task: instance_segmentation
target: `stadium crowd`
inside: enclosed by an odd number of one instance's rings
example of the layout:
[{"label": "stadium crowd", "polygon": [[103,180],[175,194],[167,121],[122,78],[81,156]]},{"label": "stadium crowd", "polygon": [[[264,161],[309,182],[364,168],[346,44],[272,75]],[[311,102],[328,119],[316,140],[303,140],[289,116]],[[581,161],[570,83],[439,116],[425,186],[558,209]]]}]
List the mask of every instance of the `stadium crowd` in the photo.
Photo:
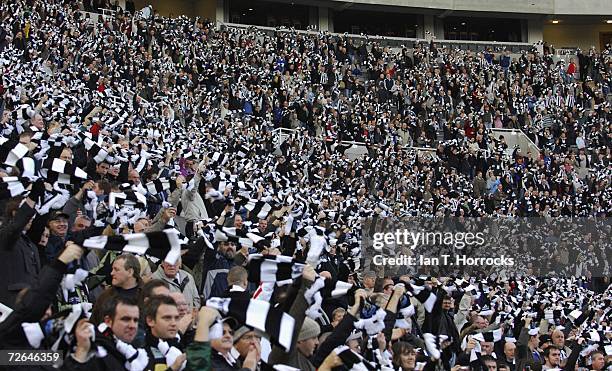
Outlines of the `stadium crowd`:
[{"label": "stadium crowd", "polygon": [[[469,276],[432,274],[424,271],[393,275],[372,268],[363,258],[362,223],[365,218],[437,217],[548,218],[586,218],[599,222],[611,215],[610,121],[612,49],[582,51],[566,65],[534,47],[514,57],[507,51],[456,51],[423,42],[396,51],[366,39],[354,40],[347,36],[279,30],[272,36],[259,30],[218,27],[201,19],[136,16],[122,11],[96,22],[79,10],[100,7],[101,2],[19,0],[0,3],[1,132],[0,143],[0,202],[3,213],[0,229],[0,349],[45,349],[63,352],[58,367],[68,370],[268,370],[384,369],[389,370],[603,370],[612,367],[609,226],[589,235],[576,236],[591,247],[577,265],[575,255],[553,256],[540,244],[526,245],[521,252],[566,268],[567,275],[499,274],[490,270]],[[523,130],[541,150],[524,154],[492,134],[491,127]],[[345,155],[347,141],[363,142],[369,153],[353,160]],[[412,150],[412,146],[435,148],[435,157]],[[277,128],[296,129],[281,141]],[[602,270],[592,273],[594,261]]]}]

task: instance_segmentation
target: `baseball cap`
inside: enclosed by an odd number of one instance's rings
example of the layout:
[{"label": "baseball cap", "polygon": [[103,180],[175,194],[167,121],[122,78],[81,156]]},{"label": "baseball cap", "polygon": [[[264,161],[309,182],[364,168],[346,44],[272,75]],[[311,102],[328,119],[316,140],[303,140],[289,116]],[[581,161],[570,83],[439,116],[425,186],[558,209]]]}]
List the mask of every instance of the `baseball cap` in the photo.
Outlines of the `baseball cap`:
[{"label": "baseball cap", "polygon": [[68,220],[70,219],[69,215],[65,213],[60,210],[57,210],[50,213],[49,221],[52,221],[60,219],[64,219]]},{"label": "baseball cap", "polygon": [[541,335],[539,339],[539,345],[540,347],[545,344],[549,342],[552,342],[552,339],[550,335],[546,334],[542,335]]},{"label": "baseball cap", "polygon": [[232,330],[236,331],[240,326],[239,321],[232,317],[225,317],[227,318],[223,318],[221,322],[223,323],[227,323],[230,327]]}]

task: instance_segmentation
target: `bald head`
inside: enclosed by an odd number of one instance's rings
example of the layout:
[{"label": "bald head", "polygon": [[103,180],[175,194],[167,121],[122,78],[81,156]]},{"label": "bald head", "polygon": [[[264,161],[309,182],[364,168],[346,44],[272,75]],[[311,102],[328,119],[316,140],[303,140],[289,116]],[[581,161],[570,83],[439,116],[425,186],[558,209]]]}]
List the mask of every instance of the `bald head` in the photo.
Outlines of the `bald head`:
[{"label": "bald head", "polygon": [[503,350],[507,360],[513,360],[515,356],[515,353],[516,347],[515,343],[510,342],[506,342],[504,345],[504,350]]},{"label": "bald head", "polygon": [[553,331],[552,336],[551,334],[553,344],[558,347],[564,347],[565,345],[565,337],[564,333],[560,330],[557,329]]}]

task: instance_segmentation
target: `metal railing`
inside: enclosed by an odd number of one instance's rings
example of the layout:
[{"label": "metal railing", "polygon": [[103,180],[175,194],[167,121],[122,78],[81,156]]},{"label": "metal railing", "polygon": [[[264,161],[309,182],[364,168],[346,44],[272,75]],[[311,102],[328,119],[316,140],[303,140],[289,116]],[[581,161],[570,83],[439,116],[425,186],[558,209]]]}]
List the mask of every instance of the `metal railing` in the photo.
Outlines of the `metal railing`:
[{"label": "metal railing", "polygon": [[92,12],[81,10],[81,14],[85,15],[89,15],[89,17],[96,25],[100,16],[106,21],[112,20],[114,19],[116,15],[116,11],[115,11],[111,9],[107,9],[103,8],[102,10],[101,8],[102,13]]},{"label": "metal railing", "polygon": [[[477,41],[457,40],[443,40],[435,39],[433,42],[440,46],[444,46],[448,48],[459,48],[464,50],[483,51],[489,47],[496,51],[500,51],[506,49],[513,53],[520,53],[521,50],[528,50],[532,48],[534,44],[518,42]],[[346,37],[351,40],[366,40],[376,42],[381,46],[386,47],[399,48],[406,47],[410,50],[415,42],[424,43],[428,43],[430,39],[412,38],[383,36],[356,34],[328,32],[330,35]],[[282,27],[259,26],[244,24],[225,22],[218,22],[217,26],[221,28],[248,29],[254,28],[270,36],[277,32],[295,33],[305,35],[317,35],[321,32],[317,30],[299,30]]]},{"label": "metal railing", "polygon": [[[352,160],[369,153],[368,147],[371,148],[378,148],[378,145],[374,144],[366,144],[365,142],[349,141],[335,141],[336,144],[345,146],[347,145],[351,146],[343,152]],[[277,146],[279,146],[289,137],[300,133],[300,131],[296,129],[282,128],[277,128],[273,130],[273,135],[278,135]],[[421,155],[427,154],[433,158],[437,158],[436,152],[436,148],[409,146],[402,146],[402,149],[406,151],[414,151]],[[326,139],[322,136],[316,136],[315,138],[322,141]]]},{"label": "metal railing", "polygon": [[115,18],[116,13],[117,12],[111,9],[107,9],[103,8],[102,11],[103,19],[107,20],[111,20]]},{"label": "metal railing", "polygon": [[[520,129],[499,128],[492,128],[491,131],[497,138],[501,135],[503,135],[508,145],[506,155],[510,157],[516,145],[521,149],[521,153],[525,156],[529,154],[531,158],[535,160],[539,158],[540,150],[534,142]],[[347,141],[340,141],[335,143],[346,146],[347,145],[351,146],[343,152],[351,159],[354,159],[369,153],[368,148],[378,148],[377,144],[366,144],[365,142]],[[300,133],[299,129],[277,128],[272,131],[274,135],[278,137],[277,142],[278,147],[289,137]],[[421,155],[427,154],[433,158],[437,158],[436,152],[437,148],[409,146],[401,146],[404,151],[414,151]],[[478,149],[487,159],[490,155],[490,151],[487,149]],[[314,137],[318,140],[326,140],[321,135]]]},{"label": "metal railing", "polygon": [[90,21],[93,26],[93,30],[94,34],[97,34],[99,30],[98,29],[99,17],[102,17],[103,21],[106,22],[112,21],[115,17],[116,11],[109,9],[101,9],[102,13],[91,12],[85,11],[80,11],[84,18],[88,17]]},{"label": "metal railing", "polygon": [[516,145],[521,149],[521,154],[525,157],[528,153],[531,158],[535,160],[539,158],[540,149],[538,147],[523,131],[519,129],[499,128],[491,128],[492,133],[498,137],[503,134],[505,140],[508,145],[508,154],[512,153]]}]

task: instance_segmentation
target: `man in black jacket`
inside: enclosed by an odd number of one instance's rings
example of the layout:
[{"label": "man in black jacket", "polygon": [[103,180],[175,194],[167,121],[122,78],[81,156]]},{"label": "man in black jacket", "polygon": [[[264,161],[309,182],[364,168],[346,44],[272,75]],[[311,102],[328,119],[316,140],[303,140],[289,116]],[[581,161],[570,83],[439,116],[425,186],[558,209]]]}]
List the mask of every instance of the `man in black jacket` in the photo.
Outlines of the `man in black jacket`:
[{"label": "man in black jacket", "polygon": [[450,311],[453,307],[453,299],[443,289],[439,289],[437,296],[437,300],[432,310],[431,314],[427,314],[424,326],[424,332],[429,332],[438,335],[447,335],[450,345],[443,351],[442,359],[447,359],[451,357],[452,353],[459,354],[461,351],[459,340],[460,339],[458,330],[454,322],[454,318]]},{"label": "man in black jacket", "polygon": [[[139,309],[135,299],[116,295],[106,302],[103,312],[103,322],[94,330],[92,324],[85,320],[81,320],[76,326],[75,334],[76,342],[75,351],[66,357],[63,368],[67,370],[82,370],[86,371],[103,370],[120,370],[125,368],[125,364],[129,357],[134,368],[136,363],[144,368],[149,359],[143,349],[137,350],[128,344],[136,338],[139,316]],[[95,332],[95,341],[91,341]],[[99,351],[100,346],[105,352]]]},{"label": "man in black jacket", "polygon": [[29,196],[25,199],[15,198],[7,203],[5,211],[5,220],[0,227],[0,269],[3,279],[0,285],[0,302],[10,307],[14,306],[16,297],[20,290],[30,287],[37,282],[40,269],[40,260],[37,246],[23,233],[28,231],[36,214],[34,207],[39,197],[44,194],[44,184],[41,180],[34,184]]},{"label": "man in black jacket", "polygon": [[63,276],[67,271],[67,265],[72,262],[79,259],[83,252],[83,248],[72,242],[68,242],[65,249],[61,253],[58,258],[52,261],[41,270],[39,278],[36,284],[31,288],[21,293],[20,299],[15,305],[13,312],[0,325],[0,349],[26,349],[30,348],[27,340],[23,332],[21,324],[31,322],[38,322],[45,317],[51,305],[55,299],[57,290],[60,286]]},{"label": "man in black jacket", "polygon": [[65,243],[68,231],[69,219],[69,215],[59,210],[50,213],[48,221],[48,226],[50,234],[45,250],[46,258],[50,260],[57,256]]},{"label": "man in black jacket", "polygon": [[155,296],[150,299],[145,306],[145,318],[147,326],[147,331],[145,341],[145,349],[149,357],[149,369],[154,370],[165,368],[169,368],[173,370],[179,370],[186,359],[184,352],[184,347],[178,334],[179,312],[175,300],[168,296]]}]

